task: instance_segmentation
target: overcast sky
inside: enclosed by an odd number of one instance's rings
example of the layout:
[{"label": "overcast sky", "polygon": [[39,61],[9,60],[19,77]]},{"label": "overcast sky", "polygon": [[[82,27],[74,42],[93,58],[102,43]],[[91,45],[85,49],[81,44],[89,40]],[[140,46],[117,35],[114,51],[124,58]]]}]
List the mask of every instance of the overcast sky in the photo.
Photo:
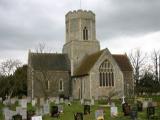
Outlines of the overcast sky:
[{"label": "overcast sky", "polygon": [[[0,61],[4,60],[8,58],[19,59],[25,63],[27,62],[28,53],[28,49],[34,50],[39,43],[45,43],[48,48],[52,48],[53,52],[61,52],[62,47],[65,41],[65,14],[69,11],[80,9],[80,0],[0,0]],[[160,0],[82,0],[81,3],[82,5],[81,9],[92,10],[96,15],[97,38],[101,44],[101,48],[109,48],[112,53],[122,53],[131,51],[131,49],[140,48],[144,51],[150,52],[154,49],[160,49]]]}]

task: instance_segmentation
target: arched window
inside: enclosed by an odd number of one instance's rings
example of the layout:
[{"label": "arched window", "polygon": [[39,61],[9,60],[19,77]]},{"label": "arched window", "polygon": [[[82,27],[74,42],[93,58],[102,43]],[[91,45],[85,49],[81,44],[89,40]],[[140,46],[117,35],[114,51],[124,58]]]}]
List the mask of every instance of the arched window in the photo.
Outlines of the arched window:
[{"label": "arched window", "polygon": [[107,60],[106,60],[100,65],[99,70],[99,83],[100,87],[114,86],[114,73],[113,68],[109,61]]},{"label": "arched window", "polygon": [[83,40],[88,40],[88,31],[86,27],[84,27],[83,32]]},{"label": "arched window", "polygon": [[63,91],[63,80],[60,80],[59,83],[59,91]]}]

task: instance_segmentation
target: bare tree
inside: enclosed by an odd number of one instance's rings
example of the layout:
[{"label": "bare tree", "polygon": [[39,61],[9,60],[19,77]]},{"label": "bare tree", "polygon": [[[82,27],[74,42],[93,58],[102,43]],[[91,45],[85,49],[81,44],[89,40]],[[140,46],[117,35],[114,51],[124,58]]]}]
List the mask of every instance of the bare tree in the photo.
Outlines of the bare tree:
[{"label": "bare tree", "polygon": [[18,60],[7,59],[7,60],[2,62],[0,65],[0,73],[5,76],[8,76],[14,73],[15,70],[23,64]]},{"label": "bare tree", "polygon": [[159,74],[160,74],[158,68],[159,70],[159,60],[158,60],[160,55],[159,51],[154,50],[152,53],[151,58],[153,63],[154,69],[155,79],[158,80]]},{"label": "bare tree", "polygon": [[145,61],[147,54],[145,53],[144,55],[140,49],[135,49],[135,51],[131,51],[129,55],[129,57],[131,61],[132,67],[133,65],[134,73],[135,85],[137,85],[139,81],[140,77],[141,73],[142,75],[142,70],[144,66],[146,61]]},{"label": "bare tree", "polygon": [[2,75],[6,77],[7,77],[7,79],[5,85],[6,86],[2,86],[4,87],[0,89],[3,90],[5,90],[7,88],[9,98],[10,98],[15,90],[15,88],[16,90],[18,86],[18,82],[17,80],[13,75],[13,74],[17,68],[21,66],[22,64],[19,60],[15,60],[9,59],[5,61],[3,61],[0,65],[0,70]]}]

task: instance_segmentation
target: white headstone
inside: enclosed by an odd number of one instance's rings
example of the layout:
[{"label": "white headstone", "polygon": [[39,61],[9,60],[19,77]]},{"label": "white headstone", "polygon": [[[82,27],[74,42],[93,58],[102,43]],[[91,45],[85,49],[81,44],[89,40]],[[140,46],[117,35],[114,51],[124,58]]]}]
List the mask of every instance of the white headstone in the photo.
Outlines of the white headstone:
[{"label": "white headstone", "polygon": [[33,115],[32,120],[42,120],[42,116],[34,116]]},{"label": "white headstone", "polygon": [[111,117],[116,117],[118,115],[118,111],[117,107],[111,107]]},{"label": "white headstone", "polygon": [[11,98],[11,104],[16,104],[14,103],[18,100],[15,98]]},{"label": "white headstone", "polygon": [[126,103],[125,102],[125,96],[123,96],[122,99],[122,104]]}]

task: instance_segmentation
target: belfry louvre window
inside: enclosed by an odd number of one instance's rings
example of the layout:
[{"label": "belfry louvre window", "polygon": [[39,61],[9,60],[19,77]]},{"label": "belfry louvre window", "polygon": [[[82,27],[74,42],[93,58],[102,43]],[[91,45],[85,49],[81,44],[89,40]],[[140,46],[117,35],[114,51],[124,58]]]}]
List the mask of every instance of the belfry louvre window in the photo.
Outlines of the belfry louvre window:
[{"label": "belfry louvre window", "polygon": [[88,40],[88,31],[86,27],[84,27],[83,32],[83,40]]},{"label": "belfry louvre window", "polygon": [[114,73],[113,68],[109,61],[107,60],[106,60],[100,65],[99,70],[99,83],[100,87],[103,87],[114,86]]}]

